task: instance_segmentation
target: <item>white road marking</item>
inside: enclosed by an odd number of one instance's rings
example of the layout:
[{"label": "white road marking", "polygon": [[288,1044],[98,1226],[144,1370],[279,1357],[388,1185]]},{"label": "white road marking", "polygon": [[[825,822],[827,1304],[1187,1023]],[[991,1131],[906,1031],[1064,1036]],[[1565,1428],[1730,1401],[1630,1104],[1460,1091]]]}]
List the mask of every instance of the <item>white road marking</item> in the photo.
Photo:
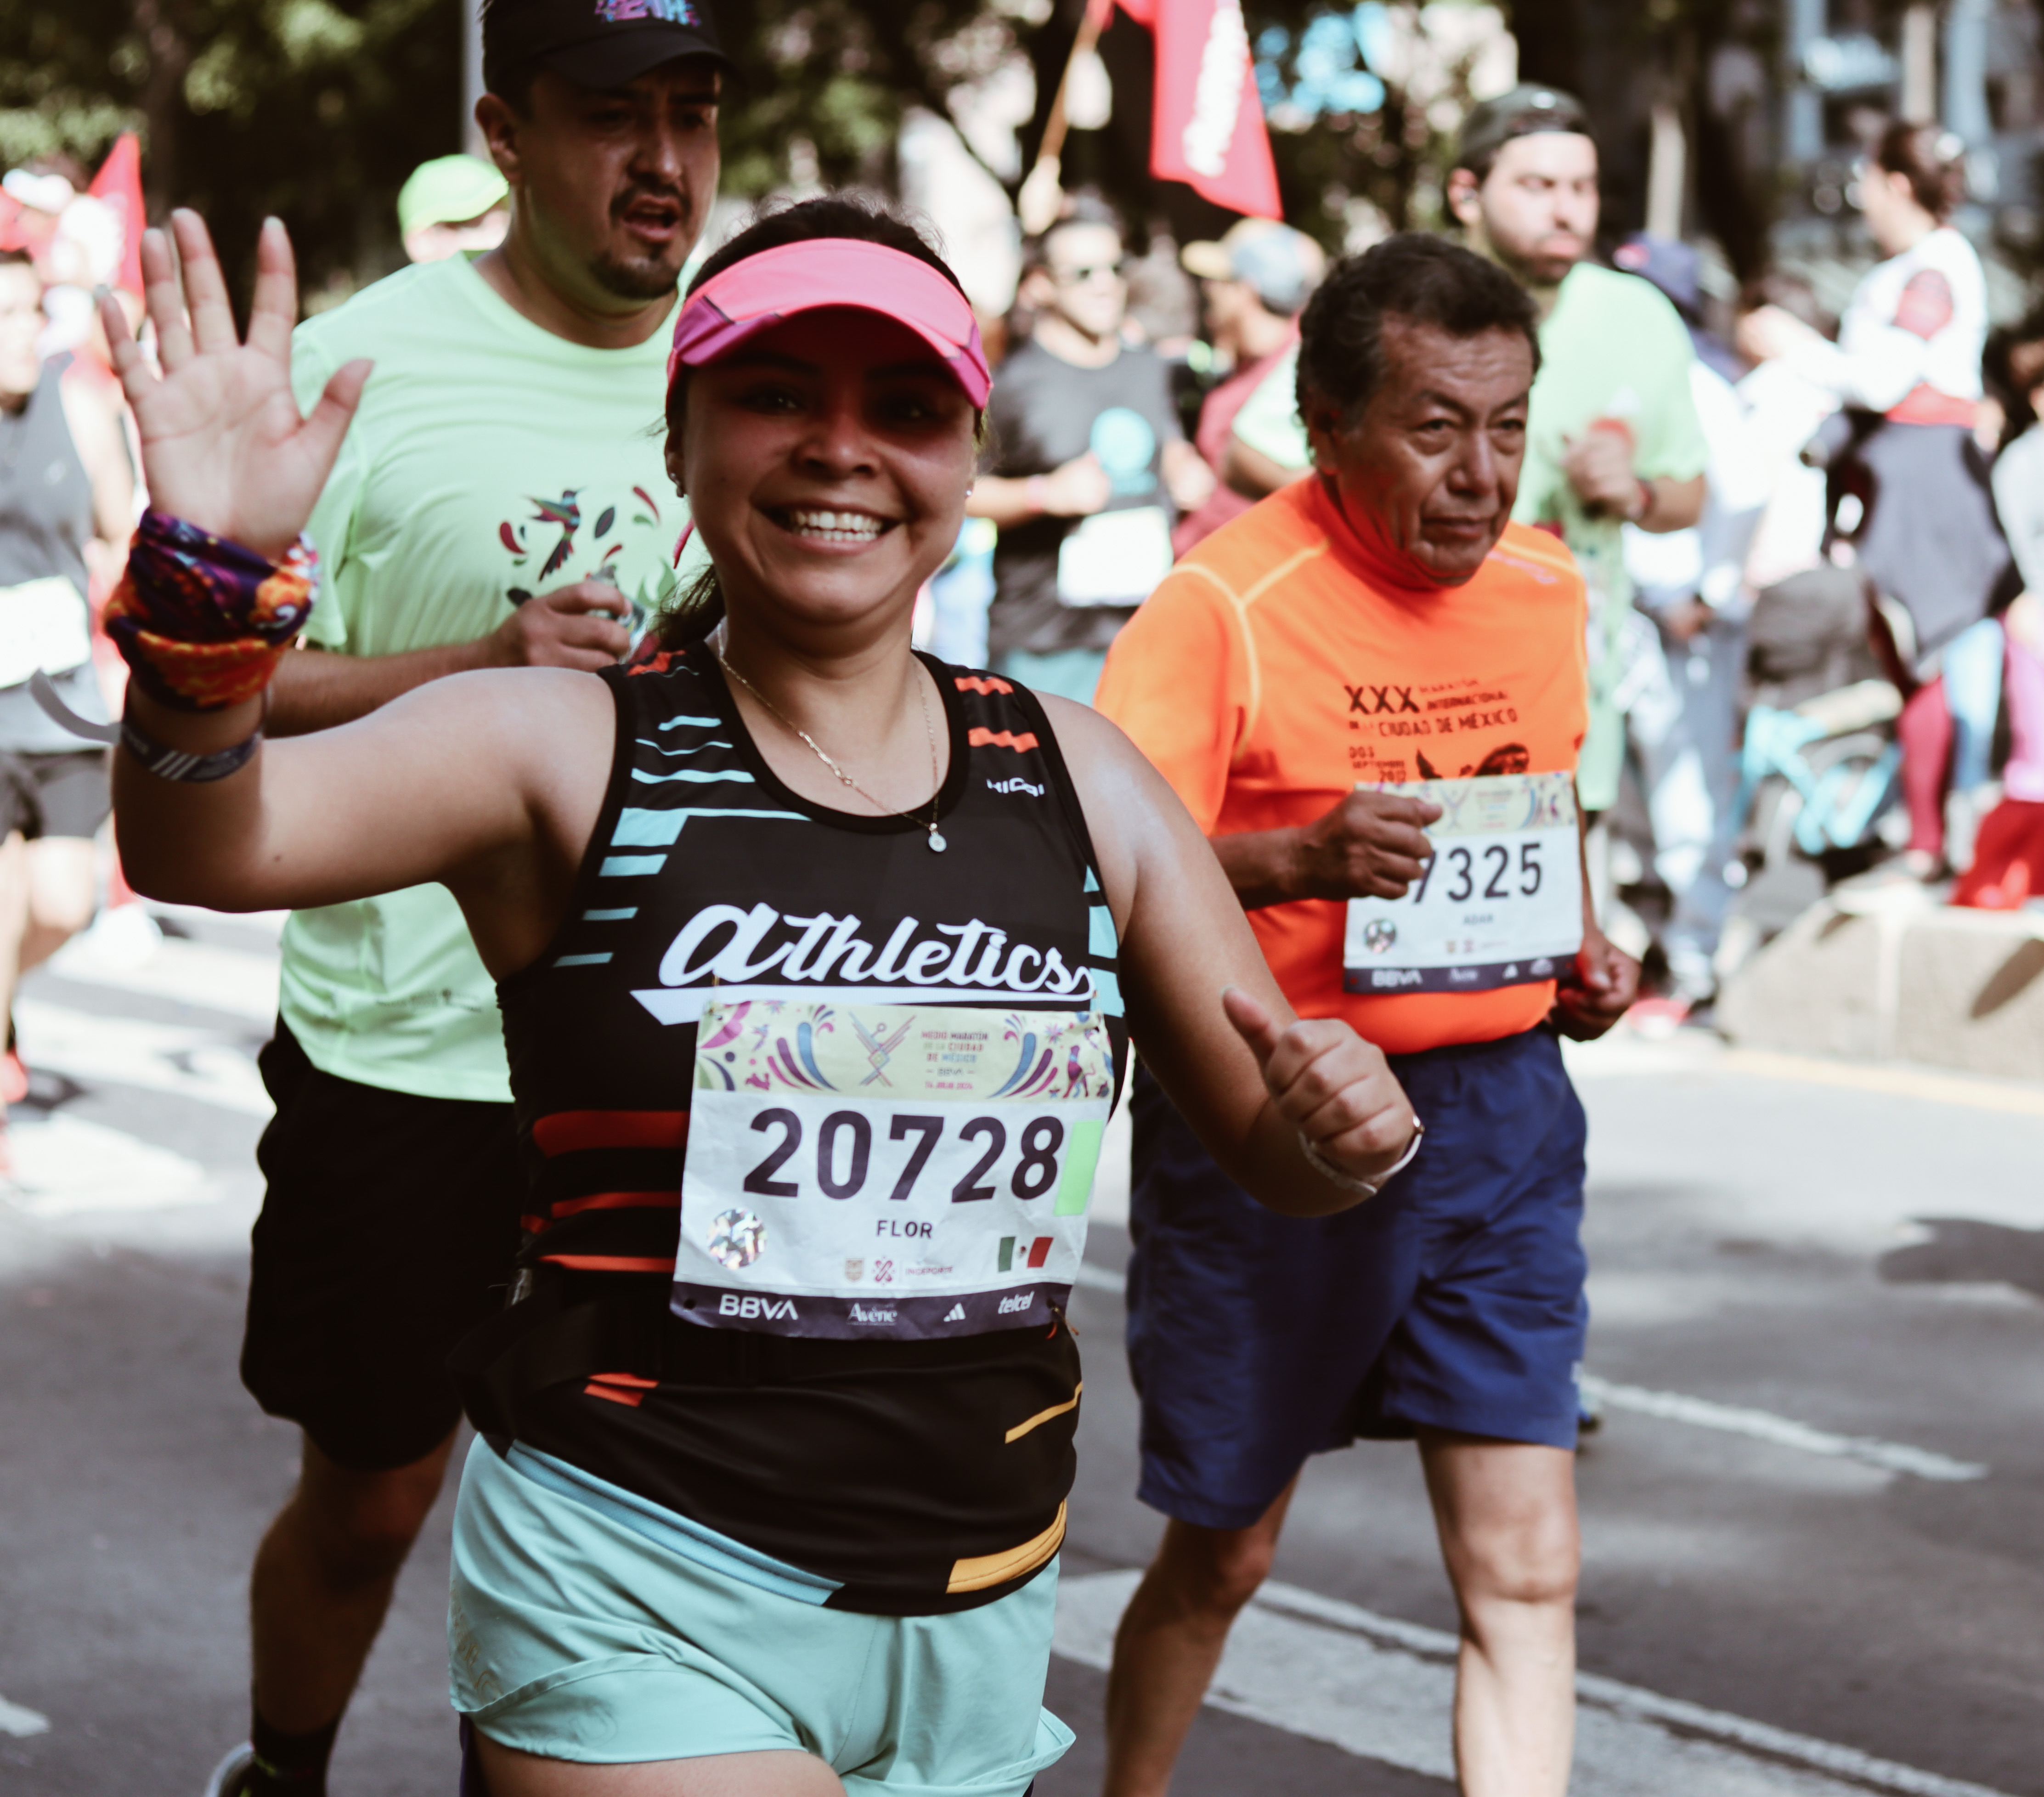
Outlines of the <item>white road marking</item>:
[{"label": "white road marking", "polygon": [[[1450,1725],[1456,1638],[1275,1582],[1266,1584],[1237,1621],[1207,1700],[1216,1708],[1370,1759],[1448,1781],[1453,1779]],[[2002,1797],[1987,1787],[1915,1769],[1844,1747],[1591,1675],[1581,1675],[1573,1797]],[[1115,1627],[1141,1575],[1129,1570],[1067,1578],[1060,1584],[1055,1648],[1063,1657],[1099,1669],[1109,1665]]]},{"label": "white road marking", "polygon": [[39,1712],[0,1698],[0,1732],[18,1737],[25,1737],[48,1732],[51,1726],[48,1718]]},{"label": "white road marking", "polygon": [[1819,1429],[1761,1410],[1616,1383],[1585,1373],[1580,1382],[1585,1396],[1612,1407],[1731,1434],[1819,1455],[1850,1459],[1885,1470],[1938,1481],[1961,1482],[1987,1478],[1991,1470],[1987,1465],[1959,1461],[1932,1451],[1873,1438],[1847,1436]]},{"label": "white road marking", "polygon": [[144,1209],[204,1199],[206,1176],[202,1166],[179,1155],[115,1130],[60,1113],[43,1119],[22,1115],[8,1131],[14,1163],[10,1203],[40,1217],[67,1215],[83,1211]]},{"label": "white road marking", "polygon": [[86,1013],[40,999],[24,997],[17,1000],[13,1012],[24,1058],[32,1069],[40,1068],[66,1075],[89,1086],[110,1084],[163,1092],[265,1119],[274,1109],[252,1062],[245,1054],[223,1042],[217,1031]]},{"label": "white road marking", "polygon": [[170,999],[244,1017],[267,1026],[277,1015],[279,962],[275,953],[250,952],[174,938],[165,939],[139,963],[122,955],[99,953],[90,931],[66,945],[48,963],[51,972],[60,977],[140,996]]}]

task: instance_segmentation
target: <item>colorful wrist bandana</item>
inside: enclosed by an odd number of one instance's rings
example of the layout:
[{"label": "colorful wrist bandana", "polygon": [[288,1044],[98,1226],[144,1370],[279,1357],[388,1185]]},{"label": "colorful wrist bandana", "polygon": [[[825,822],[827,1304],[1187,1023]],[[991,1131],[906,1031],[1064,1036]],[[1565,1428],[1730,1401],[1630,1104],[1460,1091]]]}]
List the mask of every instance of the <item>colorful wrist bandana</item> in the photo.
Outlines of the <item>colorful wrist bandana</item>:
[{"label": "colorful wrist bandana", "polygon": [[279,565],[188,522],[151,509],[144,513],[134,536],[125,573],[104,609],[104,627],[144,691],[166,706],[200,712],[223,708],[259,695],[312,611],[318,558],[309,540],[302,536]]}]

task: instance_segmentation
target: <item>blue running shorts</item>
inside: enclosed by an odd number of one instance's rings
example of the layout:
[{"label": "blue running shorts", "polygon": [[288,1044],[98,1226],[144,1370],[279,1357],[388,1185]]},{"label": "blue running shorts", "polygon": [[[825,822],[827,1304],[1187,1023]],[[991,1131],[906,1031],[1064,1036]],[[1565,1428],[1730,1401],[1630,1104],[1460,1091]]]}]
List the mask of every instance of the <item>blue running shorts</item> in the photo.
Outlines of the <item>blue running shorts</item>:
[{"label": "blue running shorts", "polygon": [[1074,1737],[1043,1705],[1058,1582],[1056,1562],[1009,1595],[972,1610],[932,1617],[878,1616],[821,1607],[829,1583],[767,1558],[555,1458],[514,1444],[508,1460],[478,1438],[467,1459],[455,1521],[449,1632],[451,1698],[474,1729],[505,1747],[586,1764],[629,1764],[763,1750],[802,1750],[827,1761],[853,1797],[1022,1797],[1035,1774],[1062,1756]]},{"label": "blue running shorts", "polygon": [[1581,1243],[1586,1123],[1552,1034],[1543,1027],[1504,1040],[1440,1048],[1389,1059],[1427,1131],[1420,1155],[1381,1192],[1339,1215],[1288,1218],[1263,1208],[1217,1168],[1151,1077],[1139,1070],[1133,1094],[1132,1257],[1128,1278],[1127,1350],[1142,1403],[1140,1499],[1169,1516],[1197,1526],[1231,1530],[1254,1524],[1309,1457],[1364,1438],[1409,1438],[1420,1426],[1571,1450],[1578,1424],[1577,1377],[1586,1331],[1585,1258]]}]

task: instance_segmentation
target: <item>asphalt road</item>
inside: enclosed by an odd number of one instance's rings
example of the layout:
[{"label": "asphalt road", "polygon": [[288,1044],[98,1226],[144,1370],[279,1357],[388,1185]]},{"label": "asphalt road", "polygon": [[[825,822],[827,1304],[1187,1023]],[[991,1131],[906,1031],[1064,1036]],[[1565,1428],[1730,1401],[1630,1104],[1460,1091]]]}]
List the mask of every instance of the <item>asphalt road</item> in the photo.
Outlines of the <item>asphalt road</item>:
[{"label": "asphalt road", "polygon": [[[1913,1073],[1869,1072],[1623,1040],[1576,1060],[1592,1120],[1593,1374],[1604,1382],[1608,1423],[1580,1462],[1587,1558],[1581,1622],[1585,1698],[1576,1792],[1743,1797],[2044,1794],[2038,1741],[2044,1641],[2044,1092]],[[14,1128],[21,1184],[0,1208],[0,1786],[8,1797],[118,1797],[190,1792],[245,1727],[244,1585],[249,1553],[290,1480],[294,1433],[257,1414],[235,1377],[261,1096],[252,1069],[275,984],[264,926],[185,918],[189,935],[144,961],[89,943],[30,981],[19,1021],[37,1085]],[[1308,1469],[1268,1598],[1246,1618],[1174,1789],[1185,1797],[1333,1792],[1405,1797],[1449,1791],[1445,1709],[1453,1620],[1411,1449],[1384,1445],[1325,1457]],[[1089,1383],[1050,1700],[1082,1737],[1039,1797],[1088,1797],[1098,1786],[1101,1671],[1115,1615],[1159,1527],[1132,1499],[1135,1407],[1119,1350],[1121,1196],[1108,1185],[1075,1318],[1089,1346]],[[450,1797],[453,1737],[440,1662],[445,1504],[409,1573],[336,1758],[341,1797]]]}]

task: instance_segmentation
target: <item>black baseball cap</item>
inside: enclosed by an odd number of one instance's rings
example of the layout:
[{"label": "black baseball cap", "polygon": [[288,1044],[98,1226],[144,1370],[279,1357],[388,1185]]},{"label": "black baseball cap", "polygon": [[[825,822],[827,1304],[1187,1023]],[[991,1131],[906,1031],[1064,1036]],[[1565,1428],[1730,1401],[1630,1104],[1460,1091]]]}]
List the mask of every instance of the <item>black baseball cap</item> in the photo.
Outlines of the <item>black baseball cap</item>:
[{"label": "black baseball cap", "polygon": [[1535,83],[1523,83],[1473,108],[1463,123],[1454,167],[1471,169],[1489,163],[1506,142],[1519,137],[1546,132],[1594,136],[1586,110],[1575,97],[1556,88]]},{"label": "black baseball cap", "polygon": [[490,86],[521,65],[537,63],[586,87],[606,90],[620,87],[670,60],[688,56],[709,56],[728,67],[731,61],[721,48],[706,0],[489,0],[482,13],[485,83]]}]

